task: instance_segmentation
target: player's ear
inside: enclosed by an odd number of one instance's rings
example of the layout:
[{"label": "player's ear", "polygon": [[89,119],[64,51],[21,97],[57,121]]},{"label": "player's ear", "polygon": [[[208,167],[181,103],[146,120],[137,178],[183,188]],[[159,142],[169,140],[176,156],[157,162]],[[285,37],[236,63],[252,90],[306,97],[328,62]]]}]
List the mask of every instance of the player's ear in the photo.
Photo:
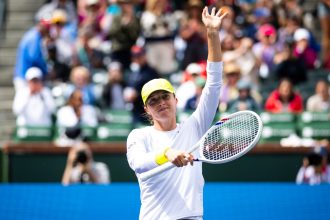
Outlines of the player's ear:
[{"label": "player's ear", "polygon": [[148,107],[145,105],[144,108],[145,112],[149,115],[150,115]]}]

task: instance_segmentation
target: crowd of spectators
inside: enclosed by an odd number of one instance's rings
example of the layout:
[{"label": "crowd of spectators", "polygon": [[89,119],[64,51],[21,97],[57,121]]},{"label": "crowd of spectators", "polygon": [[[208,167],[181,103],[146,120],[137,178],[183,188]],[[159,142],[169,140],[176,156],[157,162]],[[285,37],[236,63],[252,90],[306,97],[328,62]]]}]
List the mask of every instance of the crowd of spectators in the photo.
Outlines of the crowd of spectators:
[{"label": "crowd of spectators", "polygon": [[[132,111],[134,125],[148,122],[143,116],[144,111],[140,93],[143,84],[152,79],[162,77],[169,79],[177,88],[178,111],[193,110],[198,103],[200,93],[205,83],[206,74],[205,67],[207,51],[205,34],[201,20],[201,11],[204,6],[215,7],[229,6],[231,12],[224,20],[220,34],[224,65],[224,78],[219,105],[220,112],[250,109],[256,111],[268,111],[274,113],[288,112],[299,113],[303,111],[330,111],[329,79],[325,71],[330,69],[330,23],[330,3],[326,0],[315,1],[314,7],[304,7],[307,1],[299,0],[279,0],[275,1],[257,0],[188,0],[184,1],[154,0],[53,0],[45,2],[35,15],[35,25],[24,34],[18,46],[13,80],[16,91],[13,110],[17,117],[17,125],[40,126],[55,124],[59,126],[72,127],[81,124],[95,127],[106,118],[102,117],[103,110],[119,110]],[[314,83],[316,87],[315,93],[303,97],[297,87],[309,83]],[[318,69],[325,69],[323,78],[318,82],[309,80],[310,73]],[[265,85],[270,85],[271,89],[267,95],[264,91]]]},{"label": "crowd of spectators", "polygon": [[[47,0],[35,15],[35,25],[24,34],[17,48],[17,56],[13,77],[13,81],[16,92],[13,104],[13,111],[17,117],[17,126],[55,126],[68,128],[61,135],[83,140],[79,126],[97,127],[102,122],[109,123],[103,113],[108,110],[125,111],[132,112],[134,127],[148,122],[144,115],[143,105],[140,93],[142,86],[151,79],[162,77],[168,79],[175,85],[179,111],[191,111],[195,109],[205,83],[206,71],[207,45],[204,27],[201,20],[201,12],[204,6],[220,8],[226,6],[231,10],[224,20],[220,35],[224,66],[223,82],[219,104],[219,112],[233,112],[241,110],[266,111],[273,113],[300,113],[304,111],[323,112],[330,112],[329,76],[330,64],[330,0],[315,1],[312,5],[307,0],[278,0],[274,1],[260,0],[157,0]],[[111,180],[108,168],[102,164],[94,161],[88,145],[81,143],[72,143],[74,147],[70,150],[62,182],[66,184],[81,182],[107,183]],[[315,184],[324,182],[320,159],[315,162],[315,155],[310,155],[305,161],[297,176],[297,183],[306,183]],[[310,80],[316,70],[323,70],[323,75],[316,80]],[[316,90],[303,93],[302,88],[314,88]]]}]

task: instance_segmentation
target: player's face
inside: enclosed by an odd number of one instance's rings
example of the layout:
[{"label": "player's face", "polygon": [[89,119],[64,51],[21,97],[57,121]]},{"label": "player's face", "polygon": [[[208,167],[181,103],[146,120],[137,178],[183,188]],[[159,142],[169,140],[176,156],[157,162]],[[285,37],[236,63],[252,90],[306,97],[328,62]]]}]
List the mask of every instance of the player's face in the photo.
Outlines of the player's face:
[{"label": "player's face", "polygon": [[170,117],[174,115],[175,117],[177,100],[174,95],[174,94],[164,91],[157,91],[152,94],[151,94],[146,103],[145,109],[148,114],[152,116],[153,119]]}]

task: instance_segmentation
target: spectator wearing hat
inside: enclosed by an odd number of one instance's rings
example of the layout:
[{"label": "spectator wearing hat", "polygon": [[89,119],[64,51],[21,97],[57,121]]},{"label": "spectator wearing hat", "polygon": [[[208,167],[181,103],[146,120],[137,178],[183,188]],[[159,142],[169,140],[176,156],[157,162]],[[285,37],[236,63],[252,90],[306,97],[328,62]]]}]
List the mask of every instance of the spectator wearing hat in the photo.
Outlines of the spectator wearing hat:
[{"label": "spectator wearing hat", "polygon": [[131,48],[132,61],[128,75],[129,80],[126,80],[127,86],[124,90],[124,100],[132,105],[133,121],[134,125],[143,124],[148,123],[148,119],[144,117],[145,110],[144,112],[143,104],[140,92],[142,88],[145,83],[151,80],[159,77],[159,76],[155,69],[150,66],[147,61],[145,49],[139,46],[135,45]]},{"label": "spectator wearing hat", "polygon": [[246,80],[242,79],[240,80],[239,80],[237,84],[238,96],[237,98],[229,102],[228,105],[227,111],[230,112],[234,112],[246,110],[251,110],[257,112],[261,110],[260,106],[252,96],[251,93],[252,86],[250,82]]},{"label": "spectator wearing hat", "polygon": [[35,16],[35,20],[38,21],[42,19],[43,18],[51,18],[55,10],[59,9],[64,10],[67,15],[67,23],[77,26],[77,14],[75,6],[72,0],[51,0],[47,3],[45,4],[40,7]]},{"label": "spectator wearing hat", "polygon": [[317,54],[315,50],[313,50],[309,44],[310,36],[310,34],[308,30],[303,28],[300,28],[295,31],[294,36],[295,46],[293,52],[294,56],[301,59],[305,63],[305,67],[308,69],[314,69],[317,65],[316,60],[317,62]]},{"label": "spectator wearing hat", "polygon": [[197,63],[191,63],[186,67],[185,72],[188,76],[186,81],[181,84],[178,88],[176,94],[177,100],[178,98],[177,108],[180,110],[184,110],[185,106],[187,105],[187,101],[191,98],[195,96],[196,92],[196,84],[195,82],[196,78],[200,76],[202,72],[202,67]]},{"label": "spectator wearing hat", "polygon": [[236,63],[232,62],[226,62],[228,63],[224,63],[224,67],[223,71],[224,75],[224,80],[223,85],[221,88],[220,94],[221,94],[220,98],[220,102],[219,109],[223,112],[227,110],[228,104],[230,101],[236,99],[238,96],[237,83],[241,77],[241,74],[239,66]]},{"label": "spectator wearing hat", "polygon": [[119,0],[117,2],[121,10],[121,13],[113,18],[109,31],[107,34],[107,36],[111,42],[111,56],[112,60],[119,61],[123,66],[123,70],[128,70],[131,59],[130,48],[135,44],[138,37],[140,33],[140,24],[138,19],[134,11],[134,5],[132,0]]},{"label": "spectator wearing hat", "polygon": [[117,110],[121,110],[125,109],[125,102],[123,94],[124,89],[125,85],[123,77],[123,71],[121,63],[117,62],[118,61],[114,61],[109,64],[108,69],[108,81],[106,85],[104,85],[102,93],[102,104],[103,108],[108,109]]},{"label": "spectator wearing hat", "polygon": [[72,64],[74,49],[74,45],[76,34],[76,30],[71,28],[73,27],[67,24],[67,20],[68,16],[65,10],[61,9],[55,9],[52,15],[51,20],[52,27],[50,33],[52,37],[53,41],[47,45],[48,53],[48,63],[50,75],[52,78],[56,78],[61,80],[66,81],[66,78],[69,74],[70,68]]},{"label": "spectator wearing hat", "polygon": [[274,57],[276,53],[282,49],[276,42],[277,34],[276,29],[270,24],[265,24],[261,26],[260,27],[257,34],[259,41],[259,42],[255,44],[252,48],[253,52],[255,55],[258,61],[260,67],[259,70],[259,75],[263,78],[269,78],[272,71],[273,71],[274,65]]},{"label": "spectator wearing hat", "polygon": [[42,72],[42,78],[45,79],[48,72],[46,59],[44,51],[47,49],[45,47],[51,40],[49,33],[50,27],[51,25],[50,20],[42,19],[33,27],[26,32],[23,36],[19,43],[17,50],[13,81],[14,81],[14,85],[16,90],[26,85],[26,79],[25,75],[30,67],[34,66],[39,68]]},{"label": "spectator wearing hat", "polygon": [[265,110],[272,113],[283,113],[287,112],[292,113],[301,113],[304,109],[303,102],[302,98],[300,94],[294,91],[294,86],[290,80],[285,78],[279,82],[278,88],[273,91],[267,99],[265,105]]},{"label": "spectator wearing hat", "polygon": [[42,77],[42,71],[37,67],[30,67],[25,74],[25,78],[27,82],[27,87],[22,88],[16,91],[13,103],[13,112],[17,117],[16,124],[19,126],[52,126],[52,115],[55,110],[55,103],[50,91],[48,88],[43,86]]},{"label": "spectator wearing hat", "polygon": [[[259,84],[258,66],[256,57],[255,56],[252,51],[253,42],[251,38],[245,37],[243,37],[239,39],[233,39],[232,37],[232,43],[233,48],[230,49],[223,52],[223,58],[224,62],[233,62],[237,64],[240,68],[240,70],[242,77],[248,81],[253,82],[254,85],[258,86]],[[229,38],[228,36],[223,42],[223,44],[225,40]]]},{"label": "spectator wearing hat", "polygon": [[321,80],[317,82],[315,90],[315,94],[313,95],[307,99],[307,106],[306,104],[307,111],[316,112],[330,112],[330,88],[329,83],[325,80]]}]

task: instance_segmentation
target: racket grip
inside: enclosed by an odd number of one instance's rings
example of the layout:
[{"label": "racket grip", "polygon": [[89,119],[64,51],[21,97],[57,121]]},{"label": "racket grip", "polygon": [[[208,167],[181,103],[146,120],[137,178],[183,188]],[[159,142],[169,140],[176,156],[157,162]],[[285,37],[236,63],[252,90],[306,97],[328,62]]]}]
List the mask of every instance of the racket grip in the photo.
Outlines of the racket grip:
[{"label": "racket grip", "polygon": [[154,176],[162,173],[176,166],[173,163],[169,162],[168,162],[151,170],[145,172],[139,175],[139,178],[143,181],[144,181]]}]

